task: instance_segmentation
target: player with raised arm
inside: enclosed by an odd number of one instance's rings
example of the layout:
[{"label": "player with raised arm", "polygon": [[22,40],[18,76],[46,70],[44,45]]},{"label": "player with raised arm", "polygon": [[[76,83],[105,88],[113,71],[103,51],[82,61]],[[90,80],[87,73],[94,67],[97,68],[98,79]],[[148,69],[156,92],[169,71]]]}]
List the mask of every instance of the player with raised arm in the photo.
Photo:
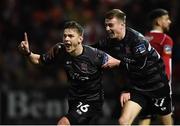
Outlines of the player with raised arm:
[{"label": "player with raised arm", "polygon": [[83,29],[81,25],[74,21],[70,21],[65,24],[63,34],[63,43],[58,43],[50,49],[50,51],[42,55],[31,52],[26,32],[25,35],[25,40],[20,43],[19,48],[22,53],[34,64],[42,64],[47,65],[53,63],[57,63],[60,65],[62,64],[67,74],[70,84],[70,88],[68,94],[68,98],[69,108],[68,113],[64,116],[58,121],[58,125],[64,125],[97,124],[97,119],[102,110],[102,106],[104,98],[104,92],[102,86],[102,68],[108,66],[108,68],[114,67],[119,65],[120,61],[112,57],[106,53],[97,49],[82,44],[83,40]]}]

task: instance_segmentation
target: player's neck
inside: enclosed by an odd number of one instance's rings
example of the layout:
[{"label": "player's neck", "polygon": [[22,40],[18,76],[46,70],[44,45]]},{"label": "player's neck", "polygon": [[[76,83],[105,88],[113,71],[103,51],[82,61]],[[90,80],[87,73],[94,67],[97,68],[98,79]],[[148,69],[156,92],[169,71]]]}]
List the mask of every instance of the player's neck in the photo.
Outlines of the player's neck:
[{"label": "player's neck", "polygon": [[117,39],[120,40],[124,39],[126,32],[126,31],[125,27],[124,27],[121,32],[121,35],[120,33]]},{"label": "player's neck", "polygon": [[163,33],[164,33],[163,29],[161,28],[162,27],[157,26],[153,27],[154,28],[150,31],[152,32]]},{"label": "player's neck", "polygon": [[83,48],[82,44],[79,44],[76,48],[72,53],[69,54],[73,56],[78,56],[82,54],[83,50]]}]

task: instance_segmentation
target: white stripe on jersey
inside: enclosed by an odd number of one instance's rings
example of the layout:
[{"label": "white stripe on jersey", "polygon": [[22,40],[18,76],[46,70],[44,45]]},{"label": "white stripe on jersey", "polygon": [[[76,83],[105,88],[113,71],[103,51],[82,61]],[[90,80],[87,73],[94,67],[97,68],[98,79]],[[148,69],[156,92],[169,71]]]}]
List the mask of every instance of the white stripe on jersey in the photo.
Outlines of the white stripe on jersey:
[{"label": "white stripe on jersey", "polygon": [[170,96],[172,93],[172,83],[171,85],[172,81],[172,59],[170,57],[169,62],[170,70],[170,74],[169,84],[170,90]]},{"label": "white stripe on jersey", "polygon": [[152,47],[151,46],[149,42],[148,44],[148,51],[150,51]]},{"label": "white stripe on jersey", "polygon": [[148,47],[148,51],[150,51],[152,47],[154,50],[155,50],[158,56],[158,59],[160,59],[160,55],[156,50],[156,49],[151,46],[149,42],[148,44],[149,46]]}]

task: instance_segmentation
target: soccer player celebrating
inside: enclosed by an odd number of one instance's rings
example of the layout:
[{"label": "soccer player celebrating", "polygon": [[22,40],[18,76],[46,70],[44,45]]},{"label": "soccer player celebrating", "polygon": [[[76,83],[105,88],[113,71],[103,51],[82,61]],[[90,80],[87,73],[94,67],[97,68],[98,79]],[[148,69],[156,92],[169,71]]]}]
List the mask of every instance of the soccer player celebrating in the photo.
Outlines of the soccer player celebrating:
[{"label": "soccer player celebrating", "polygon": [[[165,68],[167,76],[168,76],[170,88],[171,89],[172,66],[171,65],[172,52],[173,42],[170,36],[164,33],[168,31],[169,31],[171,21],[169,17],[168,11],[167,11],[163,9],[155,9],[149,13],[148,20],[150,23],[151,28],[150,32],[147,33],[145,37],[147,38],[152,46],[153,47],[157,50],[163,60],[165,64]],[[143,111],[140,115],[140,120],[139,124],[142,125],[149,125],[151,122],[151,118],[155,115],[151,115],[150,109],[146,109],[148,110],[143,110]],[[162,124],[167,125],[173,124],[172,123],[173,121],[171,116],[160,116],[160,117]],[[126,101],[130,99],[130,94],[129,92],[125,92],[121,94],[121,101],[122,107]],[[170,96],[172,92],[170,89]]]},{"label": "soccer player celebrating", "polygon": [[64,116],[59,120],[58,125],[62,125],[85,124],[96,124],[96,120],[101,112],[102,110],[102,106],[104,95],[101,81],[102,79],[102,67],[107,66],[111,68],[119,65],[120,61],[110,56],[104,52],[89,46],[82,45],[83,37],[83,29],[81,25],[74,21],[70,21],[65,24],[63,34],[63,43],[59,43],[52,47],[49,52],[41,55],[31,52],[26,32],[25,35],[25,40],[20,43],[19,48],[22,54],[26,55],[27,58],[34,64],[48,64],[58,62],[56,63],[62,64],[67,74],[70,85],[70,89],[68,95],[69,110],[67,115]]},{"label": "soccer player celebrating", "polygon": [[128,125],[132,124],[135,119],[142,109],[151,109],[154,114],[159,114],[167,117],[171,117],[172,110],[171,107],[171,98],[169,93],[170,89],[167,76],[165,72],[165,67],[163,61],[160,56],[154,48],[152,48],[149,42],[143,35],[133,29],[126,26],[126,17],[125,13],[118,9],[113,9],[106,13],[105,18],[105,27],[108,35],[105,39],[98,42],[95,46],[100,49],[105,51],[117,59],[121,60],[121,66],[125,68],[129,79],[129,86],[128,88],[131,95],[130,100],[127,101],[123,106],[121,115],[119,119],[119,125]]}]

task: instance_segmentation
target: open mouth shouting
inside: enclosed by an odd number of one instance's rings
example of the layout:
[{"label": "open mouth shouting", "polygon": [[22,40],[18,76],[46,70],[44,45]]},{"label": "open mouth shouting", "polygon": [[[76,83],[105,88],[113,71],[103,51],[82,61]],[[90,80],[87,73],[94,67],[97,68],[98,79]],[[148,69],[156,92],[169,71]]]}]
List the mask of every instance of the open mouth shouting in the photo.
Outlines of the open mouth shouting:
[{"label": "open mouth shouting", "polygon": [[71,43],[69,42],[64,42],[64,45],[67,51],[71,49]]},{"label": "open mouth shouting", "polygon": [[111,32],[108,32],[109,37],[112,38],[114,37],[114,32],[110,31]]}]

